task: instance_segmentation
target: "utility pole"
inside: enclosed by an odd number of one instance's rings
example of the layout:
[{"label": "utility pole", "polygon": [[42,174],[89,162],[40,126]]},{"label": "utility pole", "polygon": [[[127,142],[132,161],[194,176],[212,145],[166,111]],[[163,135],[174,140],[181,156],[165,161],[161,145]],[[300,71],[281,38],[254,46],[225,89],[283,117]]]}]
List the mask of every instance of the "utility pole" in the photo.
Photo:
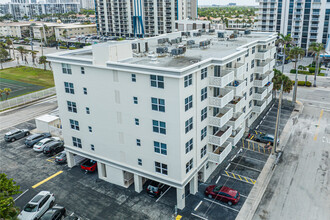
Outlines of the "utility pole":
[{"label": "utility pole", "polygon": [[283,54],[282,63],[282,72],[284,75],[284,71],[285,57],[285,49],[283,44],[283,48],[281,49],[283,49],[282,54]]},{"label": "utility pole", "polygon": [[278,139],[278,131],[280,122],[281,108],[282,103],[283,87],[283,83],[282,81],[281,88],[279,98],[278,108],[277,113],[276,123],[275,130],[274,141],[272,151],[273,156],[276,152],[276,150],[278,143],[277,145]]},{"label": "utility pole", "polygon": [[295,75],[295,81],[293,94],[292,105],[295,105],[296,101],[297,92],[298,78],[298,71],[297,67],[298,61],[300,57],[300,56],[299,54],[297,58],[296,56],[296,66],[295,70],[296,74]]}]

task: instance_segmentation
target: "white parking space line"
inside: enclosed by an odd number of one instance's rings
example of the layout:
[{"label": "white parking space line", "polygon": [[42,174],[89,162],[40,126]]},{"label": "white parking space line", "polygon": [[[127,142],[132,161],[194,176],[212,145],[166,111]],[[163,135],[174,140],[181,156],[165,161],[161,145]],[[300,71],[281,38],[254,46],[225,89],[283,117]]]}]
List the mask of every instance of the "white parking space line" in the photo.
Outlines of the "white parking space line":
[{"label": "white parking space line", "polygon": [[249,197],[241,194],[239,195],[242,197],[247,198]]},{"label": "white parking space line", "polygon": [[193,213],[190,214],[192,215],[199,218],[204,220],[208,220],[209,219],[205,218]]},{"label": "white parking space line", "polygon": [[28,189],[26,190],[20,195],[15,199],[13,200],[16,201],[18,199],[28,191],[30,190]]},{"label": "white parking space line", "polygon": [[204,201],[201,200],[195,208],[194,211],[196,211],[202,203]]},{"label": "white parking space line", "polygon": [[216,181],[216,183],[217,185],[221,177],[221,174]]},{"label": "white parking space line", "polygon": [[250,169],[258,172],[260,172],[262,171],[248,166],[247,166],[237,163],[230,162],[235,165],[236,165]]},{"label": "white parking space line", "polygon": [[74,212],[71,212],[73,213],[69,216],[73,216],[74,214]]},{"label": "white parking space line", "polygon": [[271,129],[275,129],[275,125],[274,127],[272,127],[265,125],[261,125],[259,126],[265,127]]},{"label": "white parking space line", "polygon": [[228,169],[230,165],[230,162],[225,169],[225,170],[229,170]]},{"label": "white parking space line", "polygon": [[250,157],[244,156],[240,156],[243,157],[254,160],[264,163],[266,163],[266,161],[264,161]]},{"label": "white parking space line", "polygon": [[218,205],[229,209],[234,211],[239,212],[239,210],[232,208],[226,205],[222,204],[219,203],[214,201],[207,198],[203,198],[206,200],[210,202],[214,203]]},{"label": "white parking space line", "polygon": [[171,187],[169,187],[156,201],[157,202],[164,196]]}]

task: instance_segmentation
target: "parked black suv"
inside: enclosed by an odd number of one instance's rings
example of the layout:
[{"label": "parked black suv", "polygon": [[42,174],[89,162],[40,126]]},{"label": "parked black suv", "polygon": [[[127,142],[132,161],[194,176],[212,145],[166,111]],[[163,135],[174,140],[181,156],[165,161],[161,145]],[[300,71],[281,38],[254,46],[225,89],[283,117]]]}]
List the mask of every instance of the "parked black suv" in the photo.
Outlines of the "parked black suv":
[{"label": "parked black suv", "polygon": [[28,147],[34,147],[32,146],[41,140],[45,138],[47,138],[51,137],[51,134],[49,133],[37,133],[39,134],[34,134],[25,139],[25,145]]},{"label": "parked black suv", "polygon": [[161,195],[163,191],[165,185],[155,181],[151,181],[147,188],[147,193],[152,196],[155,197],[157,197]]},{"label": "parked black suv", "polygon": [[43,153],[49,156],[55,155],[56,154],[64,150],[64,142],[62,141],[55,141],[51,142],[44,147]]}]

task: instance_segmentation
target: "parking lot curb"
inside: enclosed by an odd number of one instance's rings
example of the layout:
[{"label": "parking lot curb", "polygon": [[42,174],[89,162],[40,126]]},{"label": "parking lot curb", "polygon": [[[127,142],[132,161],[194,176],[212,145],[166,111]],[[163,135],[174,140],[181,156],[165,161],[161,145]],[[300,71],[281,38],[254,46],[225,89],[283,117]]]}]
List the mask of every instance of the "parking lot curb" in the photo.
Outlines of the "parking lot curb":
[{"label": "parking lot curb", "polygon": [[[252,220],[258,207],[260,202],[267,187],[276,168],[274,165],[276,160],[276,155],[270,155],[257,180],[244,204],[236,218],[236,220]],[[292,128],[297,122],[299,114],[303,111],[304,106],[301,102],[297,102],[293,111],[290,116],[290,118],[284,128],[280,138],[280,146],[279,150],[283,151],[288,141],[291,134]]]}]

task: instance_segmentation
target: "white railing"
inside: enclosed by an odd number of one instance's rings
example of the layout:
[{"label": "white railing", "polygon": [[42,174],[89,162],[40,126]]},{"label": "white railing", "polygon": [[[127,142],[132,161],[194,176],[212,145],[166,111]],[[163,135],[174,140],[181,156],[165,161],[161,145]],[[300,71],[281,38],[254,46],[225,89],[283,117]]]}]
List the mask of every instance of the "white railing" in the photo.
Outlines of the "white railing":
[{"label": "white railing", "polygon": [[223,88],[228,84],[234,80],[234,71],[232,70],[221,70],[221,76],[219,77],[209,77],[209,84],[210,86],[214,86],[218,87]]},{"label": "white railing", "polygon": [[[232,145],[235,146],[243,136],[244,134],[245,129],[245,125],[244,125],[238,130],[240,131],[236,131],[237,132],[236,134],[229,137],[228,139],[229,143],[230,141]],[[236,132],[234,131],[232,131],[234,132]]]},{"label": "white railing", "polygon": [[235,72],[235,76],[237,79],[241,79],[244,73],[244,66],[246,66],[242,63],[236,63],[234,67]]},{"label": "white railing", "polygon": [[230,136],[232,132],[232,128],[231,126],[227,128],[221,136],[211,135],[210,133],[209,138],[209,144],[217,145],[220,146],[224,144]]},{"label": "white railing", "polygon": [[223,146],[219,147],[213,152],[208,152],[208,160],[212,162],[220,164],[227,156],[230,152],[232,148],[230,142],[226,142]]},{"label": "white railing", "polygon": [[210,105],[215,107],[222,108],[227,104],[233,99],[234,95],[233,91],[228,89],[224,89],[220,90],[220,95],[221,93],[223,94],[224,92],[224,95],[221,95],[217,97],[210,97],[209,99],[209,103]]},{"label": "white railing", "polygon": [[260,88],[264,87],[264,86],[268,81],[268,76],[266,76],[260,75],[262,76],[254,80],[254,86],[257,87],[262,87]]},{"label": "white railing", "polygon": [[244,106],[245,100],[243,97],[236,97],[227,105],[233,108],[234,112],[234,113],[239,112],[240,112],[243,106]]},{"label": "white railing", "polygon": [[262,90],[262,92],[254,93],[253,95],[253,99],[256,100],[262,101],[267,95],[268,93],[267,87],[266,89]]},{"label": "white railing", "polygon": [[238,85],[236,86],[232,84],[229,86],[227,87],[233,90],[234,92],[234,96],[242,96],[242,94],[245,88],[246,88],[246,84],[245,80],[238,80],[234,81],[238,83]]},{"label": "white railing", "polygon": [[268,50],[264,50],[266,51],[257,51],[257,52],[255,56],[256,59],[260,59],[264,60],[270,58],[270,51]]},{"label": "white railing", "polygon": [[260,104],[253,106],[252,111],[257,113],[261,113],[265,108],[267,104],[265,100],[264,102],[261,103],[263,104]]},{"label": "white railing", "polygon": [[267,93],[270,93],[273,89],[273,83],[272,83],[268,86],[267,87]]},{"label": "white railing", "polygon": [[233,109],[231,108],[222,108],[218,114],[217,116],[213,117],[209,117],[209,125],[218,127],[222,127],[232,118],[233,114]]},{"label": "white railing", "polygon": [[273,98],[271,92],[268,96],[269,97],[266,97],[267,106],[269,104],[270,104]]},{"label": "white railing", "polygon": [[268,74],[268,81],[270,81],[271,82],[274,76],[274,71],[273,70],[269,72],[271,73]]},{"label": "white railing", "polygon": [[55,87],[51,87],[53,88],[50,88],[39,91],[25,95],[14,98],[8,100],[2,101],[0,101],[0,111],[4,110],[5,109],[16,107],[20,105],[22,105],[48,96],[55,95],[56,93]]},{"label": "white railing", "polygon": [[270,62],[269,66],[270,70],[274,70],[273,69],[275,65],[275,59],[272,59]]},{"label": "white railing", "polygon": [[233,127],[233,131],[234,130],[238,129],[239,125],[240,127],[244,121],[244,115],[242,112],[238,112],[234,114],[232,118],[233,119],[235,120],[229,120],[228,125],[232,126]]}]

